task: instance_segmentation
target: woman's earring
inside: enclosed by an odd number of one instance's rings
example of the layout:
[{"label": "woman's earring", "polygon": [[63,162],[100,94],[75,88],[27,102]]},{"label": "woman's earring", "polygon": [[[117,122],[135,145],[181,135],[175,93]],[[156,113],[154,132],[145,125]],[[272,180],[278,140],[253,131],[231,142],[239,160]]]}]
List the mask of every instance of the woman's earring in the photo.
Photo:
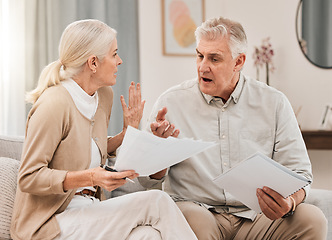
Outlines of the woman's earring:
[{"label": "woman's earring", "polygon": [[96,73],[96,69],[95,70],[94,68],[93,73]]}]

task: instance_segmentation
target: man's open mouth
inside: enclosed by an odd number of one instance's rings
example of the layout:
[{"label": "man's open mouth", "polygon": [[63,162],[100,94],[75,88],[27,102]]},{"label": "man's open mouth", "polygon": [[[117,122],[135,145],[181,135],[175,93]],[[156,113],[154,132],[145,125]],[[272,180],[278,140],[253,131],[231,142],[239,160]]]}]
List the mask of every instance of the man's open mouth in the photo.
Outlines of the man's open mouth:
[{"label": "man's open mouth", "polygon": [[212,80],[211,79],[202,77],[202,80],[205,82],[212,82]]}]

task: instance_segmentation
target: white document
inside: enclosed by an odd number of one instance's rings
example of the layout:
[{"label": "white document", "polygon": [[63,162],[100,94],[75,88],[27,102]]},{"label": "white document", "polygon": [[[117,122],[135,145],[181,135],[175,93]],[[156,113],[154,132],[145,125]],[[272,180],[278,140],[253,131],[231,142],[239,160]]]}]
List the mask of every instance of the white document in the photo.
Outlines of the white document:
[{"label": "white document", "polygon": [[169,167],[205,150],[216,145],[216,143],[190,139],[180,139],[171,137],[165,138],[161,138],[152,134],[152,133],[141,131],[130,126],[127,129],[125,136],[116,160],[114,168],[118,171],[130,170],[134,170],[141,176],[148,176]]},{"label": "white document", "polygon": [[280,194],[285,198],[307,185],[310,184],[311,181],[302,176],[299,175],[268,157],[258,152],[251,157],[243,161],[215,179],[213,180],[215,184],[222,187],[245,205],[260,214],[261,211],[256,194],[256,189],[266,186],[274,190]]}]

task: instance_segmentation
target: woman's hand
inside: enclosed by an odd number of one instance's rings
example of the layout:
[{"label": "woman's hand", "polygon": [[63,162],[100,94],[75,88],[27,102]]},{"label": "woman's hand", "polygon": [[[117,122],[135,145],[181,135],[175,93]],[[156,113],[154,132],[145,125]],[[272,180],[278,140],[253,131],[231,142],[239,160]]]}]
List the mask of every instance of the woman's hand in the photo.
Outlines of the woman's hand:
[{"label": "woman's hand", "polygon": [[141,101],[141,92],[140,85],[138,82],[136,88],[134,82],[132,82],[129,88],[129,102],[128,107],[122,95],[120,98],[123,110],[123,131],[111,138],[109,138],[108,143],[107,152],[110,153],[114,152],[122,143],[124,136],[128,126],[129,125],[133,127],[138,128],[143,114],[143,112],[145,101]]},{"label": "woman's hand", "polygon": [[88,170],[90,174],[92,187],[96,185],[101,187],[107,190],[108,191],[112,191],[117,188],[125,184],[126,182],[125,178],[128,178],[133,179],[139,176],[138,175],[134,170],[129,170],[121,172],[111,172],[104,169],[100,167],[95,167],[97,168],[90,169]]},{"label": "woman's hand", "polygon": [[128,125],[137,128],[139,127],[139,124],[143,115],[143,111],[145,102],[141,100],[141,92],[140,85],[138,82],[136,88],[134,82],[131,82],[131,84],[129,88],[129,102],[128,107],[125,101],[123,96],[120,97],[121,102],[123,111],[123,123],[124,121],[123,127],[124,131],[127,129]]},{"label": "woman's hand", "polygon": [[100,167],[79,171],[71,171],[67,172],[65,179],[63,183],[63,189],[66,191],[72,189],[83,187],[94,186],[99,186],[107,190],[107,191],[111,191],[125,184],[126,180],[123,178],[128,178],[133,179],[139,176],[134,170],[129,170],[121,172],[111,172],[104,169]]}]

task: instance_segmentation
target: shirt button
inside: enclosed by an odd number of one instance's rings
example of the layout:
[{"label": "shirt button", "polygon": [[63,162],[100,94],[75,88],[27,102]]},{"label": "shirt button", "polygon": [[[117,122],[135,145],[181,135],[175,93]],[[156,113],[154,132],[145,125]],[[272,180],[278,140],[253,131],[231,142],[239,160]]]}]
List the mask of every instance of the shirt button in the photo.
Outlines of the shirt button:
[{"label": "shirt button", "polygon": [[224,112],[225,110],[225,108],[221,108],[221,111]]},{"label": "shirt button", "polygon": [[224,166],[227,166],[227,163],[223,163]]},{"label": "shirt button", "polygon": [[224,135],[222,135],[222,139],[225,139],[227,137]]}]

